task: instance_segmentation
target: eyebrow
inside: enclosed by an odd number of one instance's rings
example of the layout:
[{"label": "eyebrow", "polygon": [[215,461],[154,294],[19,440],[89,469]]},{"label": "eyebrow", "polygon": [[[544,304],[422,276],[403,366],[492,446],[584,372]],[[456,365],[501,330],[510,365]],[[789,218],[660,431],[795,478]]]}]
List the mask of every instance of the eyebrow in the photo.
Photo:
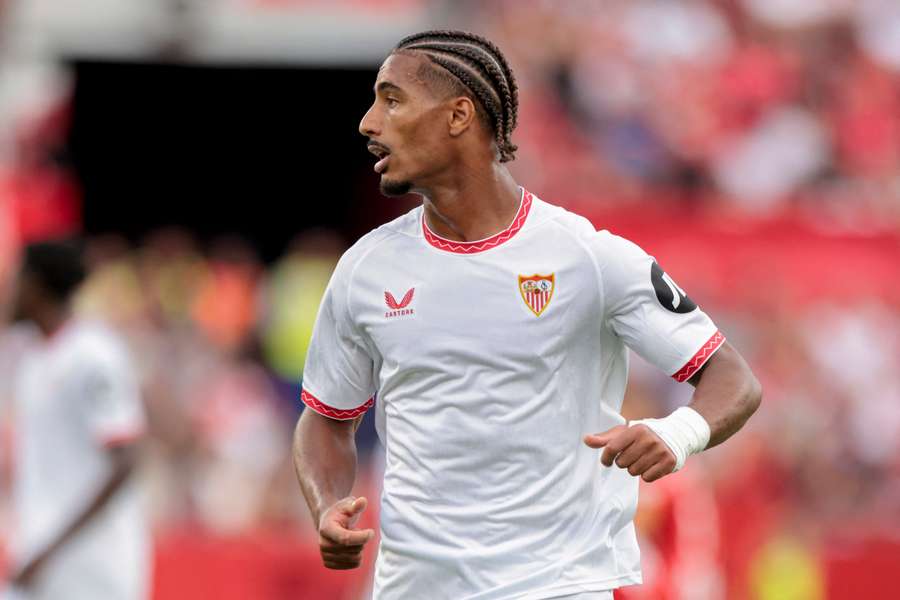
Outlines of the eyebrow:
[{"label": "eyebrow", "polygon": [[376,93],[379,91],[385,92],[387,91],[391,91],[403,93],[402,88],[390,82],[386,81],[381,81],[376,85],[375,89]]}]

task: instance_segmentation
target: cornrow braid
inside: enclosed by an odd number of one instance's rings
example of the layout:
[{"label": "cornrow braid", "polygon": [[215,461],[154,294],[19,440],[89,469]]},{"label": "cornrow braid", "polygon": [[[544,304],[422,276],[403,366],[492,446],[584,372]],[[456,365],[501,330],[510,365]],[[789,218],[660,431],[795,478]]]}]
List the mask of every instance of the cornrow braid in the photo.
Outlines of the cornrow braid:
[{"label": "cornrow braid", "polygon": [[457,79],[483,107],[493,130],[500,154],[500,162],[507,162],[514,159],[517,148],[511,141],[512,133],[517,123],[518,99],[518,88],[513,74],[506,59],[498,47],[485,38],[468,32],[445,30],[434,30],[418,33],[404,38],[395,47],[393,52],[410,51],[422,53],[433,63]]},{"label": "cornrow braid", "polygon": [[[504,113],[508,112],[506,103],[501,99],[508,96],[510,92],[506,78],[499,67],[497,62],[489,55],[485,58],[485,51],[481,49],[474,49],[470,46],[461,44],[454,44],[455,54],[448,52],[445,44],[419,42],[411,45],[406,49],[415,50],[429,50],[444,54],[448,58],[467,65],[470,72],[478,81],[478,85],[480,89],[470,88],[484,102],[485,93],[493,96],[492,102],[497,104]],[[438,60],[434,54],[428,53],[430,58],[461,79],[457,69]],[[503,113],[496,123],[505,129],[510,122]]]},{"label": "cornrow braid", "polygon": [[505,123],[502,103],[498,94],[489,80],[485,80],[474,61],[462,58],[442,51],[427,53],[430,61],[442,67],[458,79],[464,87],[473,93],[488,113],[489,123],[498,133]]},{"label": "cornrow braid", "polygon": [[462,43],[467,42],[489,50],[490,54],[500,65],[505,78],[509,83],[511,92],[510,105],[513,109],[512,113],[514,117],[518,107],[517,87],[516,81],[505,57],[498,47],[489,40],[473,33],[451,30],[431,30],[409,36],[401,41],[394,50],[401,49],[414,42],[426,39],[439,40]]}]

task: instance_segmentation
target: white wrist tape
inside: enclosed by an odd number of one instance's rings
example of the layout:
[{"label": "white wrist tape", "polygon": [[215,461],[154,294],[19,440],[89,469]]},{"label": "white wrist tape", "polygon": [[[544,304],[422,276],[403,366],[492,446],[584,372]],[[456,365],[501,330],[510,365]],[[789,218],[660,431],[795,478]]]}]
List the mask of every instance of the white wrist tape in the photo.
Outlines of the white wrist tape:
[{"label": "white wrist tape", "polygon": [[660,419],[642,419],[629,422],[629,427],[639,424],[645,425],[658,435],[675,456],[676,462],[673,472],[680,470],[689,456],[701,452],[708,445],[711,433],[708,423],[698,412],[689,407],[684,406],[679,408],[667,417]]}]

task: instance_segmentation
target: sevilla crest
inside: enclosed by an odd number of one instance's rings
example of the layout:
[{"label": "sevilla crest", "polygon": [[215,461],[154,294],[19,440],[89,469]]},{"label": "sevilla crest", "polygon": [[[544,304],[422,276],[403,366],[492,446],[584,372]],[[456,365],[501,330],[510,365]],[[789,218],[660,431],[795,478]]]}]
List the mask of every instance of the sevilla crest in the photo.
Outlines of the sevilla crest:
[{"label": "sevilla crest", "polygon": [[552,273],[548,275],[542,275],[536,274],[529,276],[518,275],[519,290],[524,301],[528,307],[536,316],[540,316],[551,301],[555,286],[555,274]]}]

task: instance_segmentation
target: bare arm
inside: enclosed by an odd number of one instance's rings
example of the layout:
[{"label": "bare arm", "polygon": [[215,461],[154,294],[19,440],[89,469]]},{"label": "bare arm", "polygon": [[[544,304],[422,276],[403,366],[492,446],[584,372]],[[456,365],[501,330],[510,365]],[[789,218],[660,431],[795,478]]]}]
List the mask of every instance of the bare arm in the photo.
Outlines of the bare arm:
[{"label": "bare arm", "polygon": [[704,417],[710,427],[711,433],[708,448],[718,445],[736,433],[757,409],[761,403],[762,392],[760,384],[741,355],[726,341],[689,382],[696,387],[690,406]]},{"label": "bare arm", "polygon": [[112,448],[108,451],[113,464],[110,474],[84,508],[46,549],[21,568],[14,578],[14,584],[23,587],[28,587],[43,565],[61,548],[98,515],[126,482],[134,470],[137,462],[137,445],[133,443]]},{"label": "bare arm", "polygon": [[339,500],[349,495],[355,480],[357,465],[357,458],[354,421],[339,421],[322,416],[312,410],[304,410],[296,426],[293,439],[293,458],[296,475],[313,518],[314,523],[318,524],[323,513]]},{"label": "bare arm", "polygon": [[[696,387],[690,407],[702,416],[710,428],[710,438],[707,448],[721,443],[737,432],[757,409],[761,401],[761,386],[742,357],[729,343],[725,342],[689,382]],[[621,425],[599,434],[585,436],[585,443],[592,448],[604,448],[600,461],[607,466],[612,466],[613,461],[621,468],[625,468],[633,475],[639,475],[646,481],[654,481],[672,472],[676,463],[675,456],[665,443],[648,427],[642,424],[631,427]]]},{"label": "bare arm", "polygon": [[295,429],[293,441],[293,458],[296,474],[319,534],[320,551],[326,567],[337,569],[355,568],[360,564],[362,548],[375,534],[372,530],[356,530],[353,526],[368,502],[363,498],[354,498],[350,495],[356,477],[357,459],[355,432],[361,419],[340,421],[325,417],[308,408],[302,414]]}]

